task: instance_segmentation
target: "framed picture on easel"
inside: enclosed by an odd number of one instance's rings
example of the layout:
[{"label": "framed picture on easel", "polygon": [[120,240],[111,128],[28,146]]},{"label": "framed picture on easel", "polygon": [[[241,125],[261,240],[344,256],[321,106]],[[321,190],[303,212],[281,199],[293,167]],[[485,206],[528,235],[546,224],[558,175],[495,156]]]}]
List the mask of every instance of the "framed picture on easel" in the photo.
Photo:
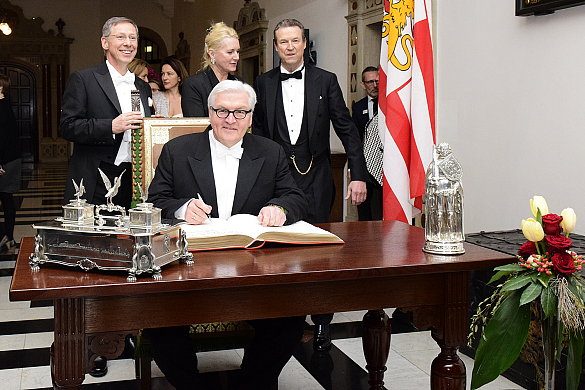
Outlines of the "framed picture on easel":
[{"label": "framed picture on easel", "polygon": [[516,16],[527,16],[534,15],[536,16],[549,14],[553,13],[557,10],[561,9],[585,4],[585,0],[516,0]]},{"label": "framed picture on easel", "polygon": [[140,202],[140,186],[145,192],[154,176],[154,174],[163,145],[171,139],[175,138],[181,135],[193,133],[202,132],[210,125],[209,118],[161,118],[153,117],[151,118],[143,118],[143,126],[140,132],[135,132],[133,136],[132,156],[133,174],[133,204]]}]

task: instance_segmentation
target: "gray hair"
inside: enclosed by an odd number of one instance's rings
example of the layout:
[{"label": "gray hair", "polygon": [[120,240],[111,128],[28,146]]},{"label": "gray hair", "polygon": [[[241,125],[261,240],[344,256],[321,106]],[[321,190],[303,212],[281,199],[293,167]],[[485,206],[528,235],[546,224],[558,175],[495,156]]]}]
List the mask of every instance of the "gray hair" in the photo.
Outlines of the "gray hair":
[{"label": "gray hair", "polygon": [[296,19],[285,19],[281,21],[276,25],[274,30],[273,33],[273,39],[276,44],[276,33],[278,29],[288,27],[298,27],[301,29],[303,42],[304,41],[306,40],[305,35],[305,29],[301,22]]},{"label": "gray hair", "polygon": [[136,30],[137,38],[139,38],[139,36],[138,27],[134,21],[128,18],[124,17],[111,17],[111,18],[107,20],[103,26],[102,31],[102,37],[108,38],[111,33],[112,28],[116,25],[120,23],[128,23],[132,24],[135,28]]},{"label": "gray hair", "polygon": [[249,85],[241,81],[235,80],[224,80],[216,85],[211,92],[208,98],[208,106],[213,107],[216,101],[217,95],[223,92],[242,92],[248,94],[248,99],[249,109],[254,109],[256,102],[256,94],[253,88]]}]

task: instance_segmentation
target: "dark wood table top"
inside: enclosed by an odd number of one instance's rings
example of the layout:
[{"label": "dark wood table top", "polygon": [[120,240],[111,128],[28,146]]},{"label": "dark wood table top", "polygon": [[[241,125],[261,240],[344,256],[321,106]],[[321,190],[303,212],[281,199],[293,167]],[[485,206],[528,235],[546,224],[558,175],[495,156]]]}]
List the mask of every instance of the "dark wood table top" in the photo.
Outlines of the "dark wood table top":
[{"label": "dark wood table top", "polygon": [[43,264],[39,272],[32,271],[28,263],[28,256],[33,250],[33,237],[23,238],[10,290],[10,299],[14,301],[131,295],[181,291],[329,281],[453,272],[490,268],[515,261],[513,257],[496,251],[465,243],[465,254],[453,256],[430,255],[421,251],[425,241],[424,230],[397,221],[378,221],[374,222],[354,222],[323,224],[318,225],[344,239],[345,244],[316,245],[299,246],[270,244],[262,248],[253,250],[227,250],[194,252],[195,264],[191,266],[175,263],[163,267],[161,280],[155,280],[149,275],[139,276],[137,282],[126,282],[126,272],[111,273],[85,272],[77,268]]}]

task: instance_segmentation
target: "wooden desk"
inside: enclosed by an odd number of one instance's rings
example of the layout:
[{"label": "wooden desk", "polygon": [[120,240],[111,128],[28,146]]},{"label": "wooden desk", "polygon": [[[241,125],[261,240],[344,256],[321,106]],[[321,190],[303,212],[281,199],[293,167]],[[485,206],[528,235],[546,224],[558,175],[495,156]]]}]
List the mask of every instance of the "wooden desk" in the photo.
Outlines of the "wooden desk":
[{"label": "wooden desk", "polygon": [[165,266],[160,281],[145,276],[132,283],[127,282],[125,274],[84,273],[74,269],[43,266],[39,272],[32,272],[28,264],[28,256],[33,250],[33,238],[23,239],[10,290],[10,300],[54,300],[55,335],[51,363],[54,388],[78,389],[96,356],[116,357],[122,352],[124,334],[136,329],[221,321],[228,321],[371,309],[365,316],[363,343],[372,389],[381,389],[390,343],[390,321],[381,308],[398,307],[414,310],[414,323],[421,329],[433,328],[432,335],[441,348],[441,352],[431,365],[431,389],[465,389],[465,368],[457,353],[457,348],[465,343],[468,330],[468,270],[492,268],[515,260],[511,256],[469,244],[465,244],[466,254],[458,256],[435,256],[423,253],[424,231],[400,222],[380,221],[320,224],[346,241],[343,245],[268,247],[260,249],[201,252],[195,253],[193,267],[182,264]]}]

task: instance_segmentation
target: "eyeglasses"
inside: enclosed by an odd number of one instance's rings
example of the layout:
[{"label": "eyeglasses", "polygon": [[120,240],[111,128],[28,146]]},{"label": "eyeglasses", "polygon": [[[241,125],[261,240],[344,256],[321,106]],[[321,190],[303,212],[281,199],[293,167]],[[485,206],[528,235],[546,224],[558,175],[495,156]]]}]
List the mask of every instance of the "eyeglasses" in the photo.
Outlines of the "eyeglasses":
[{"label": "eyeglasses", "polygon": [[252,112],[252,110],[229,110],[221,108],[217,109],[213,107],[209,107],[216,113],[217,117],[223,119],[227,118],[230,114],[233,114],[234,118],[240,120],[245,119],[248,113]]},{"label": "eyeglasses", "polygon": [[109,36],[113,36],[117,41],[122,42],[126,41],[126,39],[128,39],[132,42],[136,42],[138,38],[136,37],[138,36],[130,35],[132,36],[120,35],[116,35],[112,34]]},{"label": "eyeglasses", "polygon": [[379,84],[379,80],[371,80],[367,81],[364,81],[364,84],[369,85],[373,85],[374,83]]}]

